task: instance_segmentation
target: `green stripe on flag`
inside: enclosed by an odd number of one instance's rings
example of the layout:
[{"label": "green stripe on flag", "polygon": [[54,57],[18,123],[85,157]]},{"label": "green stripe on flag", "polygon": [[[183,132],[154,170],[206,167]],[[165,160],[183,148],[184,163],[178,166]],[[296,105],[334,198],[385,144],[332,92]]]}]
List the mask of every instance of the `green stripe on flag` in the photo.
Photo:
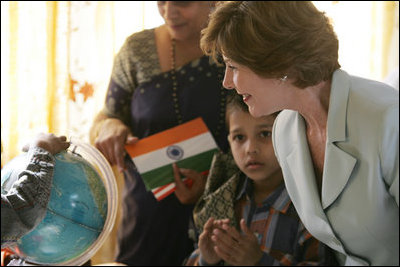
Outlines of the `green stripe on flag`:
[{"label": "green stripe on flag", "polygon": [[[174,182],[174,177],[172,164],[168,164],[161,167],[152,170],[142,174],[141,175],[147,190],[149,191],[160,186],[173,182]],[[213,156],[217,149],[213,149],[208,151],[207,151],[185,159],[176,162],[179,168],[191,169],[196,171],[201,172],[209,170]]]}]

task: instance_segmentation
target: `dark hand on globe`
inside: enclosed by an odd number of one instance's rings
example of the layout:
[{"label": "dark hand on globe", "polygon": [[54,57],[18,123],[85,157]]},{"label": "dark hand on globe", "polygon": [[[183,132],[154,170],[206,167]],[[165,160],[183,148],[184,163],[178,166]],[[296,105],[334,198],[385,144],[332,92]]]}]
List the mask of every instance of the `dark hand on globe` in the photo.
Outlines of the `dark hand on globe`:
[{"label": "dark hand on globe", "polygon": [[23,148],[23,151],[28,152],[29,148],[36,147],[40,147],[44,149],[50,153],[54,155],[61,151],[67,149],[71,143],[66,141],[68,139],[64,136],[61,136],[57,137],[57,136],[51,133],[39,133],[33,140],[30,144],[26,144]]}]

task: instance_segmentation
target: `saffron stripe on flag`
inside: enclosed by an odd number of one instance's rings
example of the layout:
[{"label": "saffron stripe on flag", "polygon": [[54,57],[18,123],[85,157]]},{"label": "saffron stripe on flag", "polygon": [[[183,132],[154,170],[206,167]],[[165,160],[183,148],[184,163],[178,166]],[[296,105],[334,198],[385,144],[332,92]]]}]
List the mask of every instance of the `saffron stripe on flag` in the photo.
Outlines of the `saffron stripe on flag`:
[{"label": "saffron stripe on flag", "polygon": [[[163,185],[170,183],[174,181],[174,177],[172,164],[168,164],[152,170],[145,173],[141,173],[143,180],[148,191]],[[217,149],[213,149],[208,151],[207,151],[185,159],[176,162],[179,168],[191,169],[201,173],[201,172],[209,170],[213,156]]]},{"label": "saffron stripe on flag", "polygon": [[203,133],[208,132],[208,129],[201,117],[198,118],[180,125],[158,133],[142,139],[137,143],[133,145],[129,145],[125,147],[130,156],[133,158],[147,153],[182,141]]},{"label": "saffron stripe on flag", "polygon": [[[191,157],[197,154],[217,148],[217,145],[214,140],[210,132],[204,133],[178,143],[172,145],[177,146],[182,149],[183,153],[181,160]],[[137,168],[140,173],[145,173],[153,169],[176,162],[177,160],[169,157],[167,151],[168,147],[163,147],[163,148],[132,158]]]}]

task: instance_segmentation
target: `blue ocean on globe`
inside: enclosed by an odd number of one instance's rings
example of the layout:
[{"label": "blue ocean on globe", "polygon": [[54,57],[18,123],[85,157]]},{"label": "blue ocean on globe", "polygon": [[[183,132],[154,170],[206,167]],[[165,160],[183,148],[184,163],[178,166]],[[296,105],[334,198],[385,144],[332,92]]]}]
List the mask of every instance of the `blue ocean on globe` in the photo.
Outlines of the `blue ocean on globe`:
[{"label": "blue ocean on globe", "polygon": [[[103,229],[107,215],[107,192],[101,178],[96,170],[91,164],[80,156],[70,152],[62,152],[55,155],[56,161],[52,189],[46,215],[42,222],[31,232],[18,241],[18,248],[20,256],[27,260],[25,261],[40,264],[53,264],[66,262],[77,257],[82,254],[96,241]],[[20,166],[26,166],[25,161],[26,155],[20,155],[3,167],[1,180],[2,190],[6,188],[7,183],[13,172],[19,171]]]}]

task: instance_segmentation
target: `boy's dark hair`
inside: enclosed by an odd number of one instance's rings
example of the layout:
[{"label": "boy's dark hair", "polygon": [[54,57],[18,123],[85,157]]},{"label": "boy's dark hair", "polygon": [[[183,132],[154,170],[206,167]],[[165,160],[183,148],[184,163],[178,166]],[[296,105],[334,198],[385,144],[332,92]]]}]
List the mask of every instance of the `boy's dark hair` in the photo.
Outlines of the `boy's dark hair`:
[{"label": "boy's dark hair", "polygon": [[247,104],[243,101],[243,97],[236,92],[236,90],[232,90],[230,94],[228,94],[226,104],[226,111],[227,113],[230,112],[233,107],[239,107],[242,111],[246,112],[250,112],[249,111]]},{"label": "boy's dark hair", "polygon": [[[226,105],[226,118],[225,116],[226,126],[229,131],[229,117],[232,112],[236,109],[238,109],[246,113],[249,113],[249,110],[247,104],[243,101],[243,97],[241,95],[237,94],[236,90],[232,90],[227,96]],[[279,111],[272,114],[271,115],[275,117],[279,114],[280,111]]]},{"label": "boy's dark hair", "polygon": [[249,112],[247,104],[245,104],[241,95],[237,94],[236,90],[231,90],[227,96],[226,103],[226,109],[225,118],[226,128],[229,132],[229,126],[230,124],[229,117],[234,110],[237,109],[247,113]]}]

